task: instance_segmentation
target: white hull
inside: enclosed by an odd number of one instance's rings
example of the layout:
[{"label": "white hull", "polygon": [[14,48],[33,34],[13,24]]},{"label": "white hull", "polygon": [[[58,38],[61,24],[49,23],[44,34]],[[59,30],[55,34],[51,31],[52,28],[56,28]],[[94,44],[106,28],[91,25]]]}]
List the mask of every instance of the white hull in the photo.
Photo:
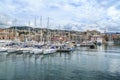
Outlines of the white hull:
[{"label": "white hull", "polygon": [[30,48],[24,48],[22,49],[23,53],[30,53]]},{"label": "white hull", "polygon": [[13,48],[9,49],[6,51],[9,53],[13,53],[17,52],[17,50]]},{"label": "white hull", "polygon": [[23,53],[29,53],[31,51],[27,50],[23,50]]},{"label": "white hull", "polygon": [[33,49],[32,51],[31,49],[30,54],[34,54]]},{"label": "white hull", "polygon": [[76,44],[77,47],[80,47],[80,44]]},{"label": "white hull", "polygon": [[43,52],[43,50],[41,49],[34,49],[32,50],[34,54],[42,54]]},{"label": "white hull", "polygon": [[58,50],[54,49],[44,49],[43,52],[43,54],[51,54],[56,52]]},{"label": "white hull", "polygon": [[7,48],[0,48],[0,52],[7,52]]}]

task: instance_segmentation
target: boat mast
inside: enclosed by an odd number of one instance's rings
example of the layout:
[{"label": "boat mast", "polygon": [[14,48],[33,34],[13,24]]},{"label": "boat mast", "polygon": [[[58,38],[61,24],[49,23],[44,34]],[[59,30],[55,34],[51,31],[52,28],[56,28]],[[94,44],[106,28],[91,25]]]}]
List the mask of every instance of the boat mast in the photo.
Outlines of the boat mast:
[{"label": "boat mast", "polygon": [[49,31],[49,18],[48,16],[47,23],[47,33],[48,37],[47,38],[47,42],[49,42],[49,34],[50,36]]},{"label": "boat mast", "polygon": [[35,31],[36,23],[36,18],[35,16],[34,26],[33,30],[34,29],[33,31],[35,32],[35,41],[37,41],[36,30]]},{"label": "boat mast", "polygon": [[62,40],[60,39],[63,39],[61,26],[59,23],[60,30],[57,30],[57,31],[59,35],[58,34],[58,39],[57,43],[60,44],[61,43],[62,45]]},{"label": "boat mast", "polygon": [[15,41],[17,41],[17,28],[16,24],[17,20],[15,19],[13,22],[15,35]]},{"label": "boat mast", "polygon": [[28,22],[29,30],[29,43],[31,38],[30,34],[31,30],[30,32],[30,21]]},{"label": "boat mast", "polygon": [[40,18],[40,25],[42,28],[42,15]]},{"label": "boat mast", "polygon": [[41,36],[40,41],[42,42],[43,35],[42,28],[42,15],[40,18],[40,21],[41,33],[40,33],[41,35],[40,38]]},{"label": "boat mast", "polygon": [[7,31],[8,33],[7,37],[8,35],[8,40],[10,40],[10,35],[11,37],[10,32],[9,26],[10,28],[12,24],[9,24],[8,22],[8,31]]},{"label": "boat mast", "polygon": [[[14,36],[14,29],[12,29],[12,36]],[[12,27],[14,27],[13,22],[12,20],[11,28]],[[10,38],[13,40],[15,38]]]},{"label": "boat mast", "polygon": [[[5,33],[6,35],[5,39],[8,40],[8,32],[7,27],[6,27],[5,28]],[[6,26],[7,26],[7,19],[6,21]]]}]

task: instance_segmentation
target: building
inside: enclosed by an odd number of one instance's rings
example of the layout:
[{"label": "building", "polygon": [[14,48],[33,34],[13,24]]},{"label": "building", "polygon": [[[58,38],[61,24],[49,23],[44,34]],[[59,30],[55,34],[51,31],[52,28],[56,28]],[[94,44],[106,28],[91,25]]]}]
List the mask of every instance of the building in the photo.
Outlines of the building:
[{"label": "building", "polygon": [[92,42],[103,43],[104,38],[103,37],[102,35],[93,35],[91,38],[91,40]]}]

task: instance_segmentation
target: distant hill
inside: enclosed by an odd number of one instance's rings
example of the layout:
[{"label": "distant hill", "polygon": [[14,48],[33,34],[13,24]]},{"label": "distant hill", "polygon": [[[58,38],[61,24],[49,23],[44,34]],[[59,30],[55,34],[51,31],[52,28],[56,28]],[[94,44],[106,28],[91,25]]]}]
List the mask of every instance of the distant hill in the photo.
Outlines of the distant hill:
[{"label": "distant hill", "polygon": [[27,26],[11,26],[13,27],[9,27],[8,29],[12,29],[23,30],[30,30],[28,29],[33,30],[37,30],[35,31],[42,29],[46,29],[44,28],[35,28]]},{"label": "distant hill", "polygon": [[13,27],[9,27],[9,29],[13,29],[22,30],[30,30],[28,29],[33,30],[33,28],[28,26],[11,26]]},{"label": "distant hill", "polygon": [[[50,30],[60,30],[58,29],[53,29],[41,28],[35,28],[28,26],[13,26],[6,29],[11,29],[24,30],[30,30],[28,29],[32,30],[36,30],[35,31],[43,29],[47,30],[45,29]],[[62,30],[63,31],[67,31],[65,32],[70,31],[77,31],[82,30],[81,27],[77,27],[80,25],[76,25],[70,24],[69,25],[65,25]],[[5,29],[5,28],[4,27],[4,29]]]}]

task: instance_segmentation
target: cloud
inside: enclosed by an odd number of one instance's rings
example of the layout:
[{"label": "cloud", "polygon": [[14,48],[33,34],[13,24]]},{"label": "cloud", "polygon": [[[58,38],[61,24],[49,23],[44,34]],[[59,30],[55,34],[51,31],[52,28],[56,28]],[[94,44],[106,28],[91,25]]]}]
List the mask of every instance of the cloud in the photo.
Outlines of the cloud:
[{"label": "cloud", "polygon": [[[0,0],[0,5],[1,5],[0,9],[0,13],[9,16],[10,19],[8,20],[14,19],[12,20],[17,19],[18,23],[22,25],[24,25],[30,21],[32,22],[30,23],[34,23],[34,19],[36,16],[38,20],[37,22],[39,28],[40,21],[39,17],[43,16],[43,26],[46,27],[47,19],[47,17],[50,17],[50,22],[51,28],[57,28],[56,25],[57,27],[60,23],[62,29],[80,30],[91,29],[91,25],[93,30],[94,29],[101,30],[107,27],[108,28],[115,27],[120,25],[120,1],[118,0]],[[67,24],[74,24],[74,25],[68,26]],[[78,26],[74,26],[76,25],[80,25]],[[82,25],[84,25],[85,26],[80,26]],[[67,25],[67,29],[66,26],[66,24]],[[111,30],[110,28],[109,30]],[[110,26],[112,27],[109,27]]]}]

